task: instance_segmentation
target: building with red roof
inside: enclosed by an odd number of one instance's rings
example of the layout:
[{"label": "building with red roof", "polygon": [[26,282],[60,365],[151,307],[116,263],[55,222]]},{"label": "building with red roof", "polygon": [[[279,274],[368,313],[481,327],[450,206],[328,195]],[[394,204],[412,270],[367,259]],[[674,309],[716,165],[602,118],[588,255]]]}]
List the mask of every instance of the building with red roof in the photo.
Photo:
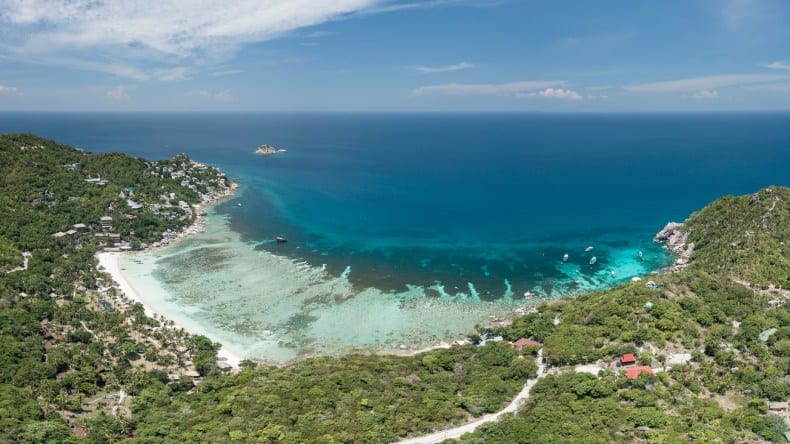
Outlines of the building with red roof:
[{"label": "building with red roof", "polygon": [[625,354],[620,357],[620,364],[623,365],[631,365],[636,363],[636,358],[634,354],[628,353],[629,354]]},{"label": "building with red roof", "polygon": [[518,351],[522,351],[524,347],[534,347],[538,349],[542,347],[541,343],[531,339],[525,338],[522,338],[513,343],[513,345]]},{"label": "building with red roof", "polygon": [[626,372],[626,377],[629,379],[637,379],[641,373],[645,373],[654,374],[653,369],[649,366],[639,366],[637,367],[629,368]]}]

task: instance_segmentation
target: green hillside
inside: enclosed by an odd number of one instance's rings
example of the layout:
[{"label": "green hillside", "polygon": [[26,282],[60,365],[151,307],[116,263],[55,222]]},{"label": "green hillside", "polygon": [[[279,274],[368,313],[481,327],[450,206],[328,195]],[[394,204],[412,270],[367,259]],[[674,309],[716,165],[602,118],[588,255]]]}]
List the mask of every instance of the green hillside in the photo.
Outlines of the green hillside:
[{"label": "green hillside", "polygon": [[[688,241],[695,244],[690,266],[681,272],[649,277],[658,285],[655,291],[647,288],[644,281],[630,283],[611,290],[585,295],[573,300],[543,306],[498,332],[511,339],[528,335],[543,341],[548,362],[569,371],[574,364],[603,362],[601,377],[564,371],[540,381],[535,388],[535,395],[518,415],[464,437],[463,442],[711,442],[784,441],[785,424],[779,415],[768,413],[768,402],[787,401],[790,396],[790,319],[787,306],[790,265],[787,242],[790,223],[790,188],[772,187],[747,196],[721,198],[691,216],[682,229],[689,232]],[[623,378],[615,359],[625,353],[636,353],[639,363],[656,367],[670,366],[671,370],[633,380]],[[691,362],[672,366],[671,357],[689,353]],[[550,321],[556,318],[562,321],[556,326]]]},{"label": "green hillside", "polygon": [[790,288],[790,197],[790,189],[783,187],[768,187],[751,195],[737,197],[727,196],[717,200],[691,216],[685,224],[689,231],[689,239],[695,246],[692,258],[697,267],[704,270],[718,271],[762,289],[766,289],[771,285],[786,289]]}]

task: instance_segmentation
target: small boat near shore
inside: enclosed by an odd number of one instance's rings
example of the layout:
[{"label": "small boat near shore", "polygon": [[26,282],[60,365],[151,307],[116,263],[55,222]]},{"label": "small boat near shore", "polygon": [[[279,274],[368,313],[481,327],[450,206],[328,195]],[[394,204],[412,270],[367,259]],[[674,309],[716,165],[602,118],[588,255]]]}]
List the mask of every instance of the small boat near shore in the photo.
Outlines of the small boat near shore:
[{"label": "small boat near shore", "polygon": [[589,252],[593,250],[594,248],[593,246],[590,246],[586,247],[584,251],[587,252]]},{"label": "small boat near shore", "polygon": [[568,262],[569,258],[569,255],[568,254],[564,254],[562,260],[563,263]]},{"label": "small boat near shore", "polygon": [[589,264],[589,265],[593,265],[597,262],[597,258],[594,256],[590,259]]},{"label": "small boat near shore", "polygon": [[275,238],[275,241],[278,243],[286,243],[288,242],[287,238],[279,236]]}]

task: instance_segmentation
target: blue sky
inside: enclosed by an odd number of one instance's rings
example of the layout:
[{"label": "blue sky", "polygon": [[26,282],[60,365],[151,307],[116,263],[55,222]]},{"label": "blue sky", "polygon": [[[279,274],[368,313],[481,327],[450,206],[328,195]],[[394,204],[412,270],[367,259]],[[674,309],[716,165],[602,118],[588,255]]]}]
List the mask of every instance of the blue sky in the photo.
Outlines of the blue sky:
[{"label": "blue sky", "polygon": [[185,110],[390,111],[586,111],[757,110],[790,109],[790,2],[781,0],[543,1],[517,0],[185,0],[134,1],[84,0],[0,0],[0,110],[102,110],[155,111]]}]

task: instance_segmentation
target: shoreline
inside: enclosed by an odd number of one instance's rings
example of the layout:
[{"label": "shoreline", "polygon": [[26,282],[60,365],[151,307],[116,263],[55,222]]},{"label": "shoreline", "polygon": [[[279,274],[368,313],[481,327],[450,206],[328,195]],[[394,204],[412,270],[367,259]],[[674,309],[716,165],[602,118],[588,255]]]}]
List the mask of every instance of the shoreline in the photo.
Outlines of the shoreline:
[{"label": "shoreline", "polygon": [[[202,335],[203,333],[198,332],[177,323],[169,317],[152,309],[145,301],[137,290],[122,272],[119,262],[122,254],[134,254],[134,252],[98,251],[94,256],[98,261],[99,270],[109,274],[112,279],[114,286],[133,302],[142,305],[146,316],[153,318],[157,315],[162,318],[174,322],[173,328],[182,329],[194,335]],[[213,206],[224,200],[236,196],[236,191],[241,186],[235,182],[231,182],[229,188],[222,194],[209,201],[199,203],[192,206],[195,216],[193,222],[177,234],[168,244],[164,244],[159,247],[149,246],[146,250],[172,245],[183,239],[203,231],[206,223],[205,217],[200,215],[203,211],[207,211]],[[241,361],[247,359],[230,350],[223,343],[217,354],[217,363],[225,365],[234,370],[239,370]]]},{"label": "shoreline", "polygon": [[[120,260],[122,252],[111,252],[103,251],[96,254],[99,263],[115,282],[117,287],[131,300],[142,305],[148,317],[160,317],[174,323],[175,328],[184,330],[192,334],[213,336],[212,341],[220,344],[221,347],[217,354],[217,365],[238,369],[240,362],[247,359],[257,362],[280,366],[289,364],[309,356],[294,357],[286,360],[276,359],[262,359],[262,355],[253,353],[254,357],[244,358],[244,351],[251,352],[244,346],[239,347],[233,340],[229,343],[225,340],[215,338],[224,336],[208,333],[204,326],[183,318],[179,321],[178,314],[174,318],[167,309],[163,309],[157,301],[165,295],[149,296],[147,304],[142,293],[136,288],[127,276],[137,276],[121,270]],[[173,246],[183,239],[205,231],[210,218],[200,215],[204,209],[209,210],[215,205],[223,200],[236,195],[236,191],[241,187],[236,183],[232,183],[230,187],[220,196],[193,206],[196,216],[192,223],[170,237],[168,242],[156,247],[148,247],[147,251],[157,250],[165,246]],[[415,355],[437,349],[448,348],[468,337],[473,332],[470,328],[461,336],[455,338],[423,343],[422,346],[393,348],[365,347],[356,350],[356,352],[403,357]],[[498,325],[503,325],[528,312],[539,299],[532,301],[518,299],[517,306],[507,313],[498,314],[494,320],[489,318],[488,322]],[[159,306],[159,311],[152,308]],[[235,351],[229,348],[235,346]],[[145,288],[144,284],[137,282]],[[580,294],[587,293],[583,290]],[[137,252],[125,252],[133,254]]]},{"label": "shoreline", "polygon": [[[116,287],[130,300],[143,306],[146,316],[153,318],[157,315],[163,318],[175,322],[171,318],[152,309],[145,301],[131,283],[122,272],[119,261],[123,253],[117,252],[98,252],[95,256],[99,262],[100,270],[110,275]],[[223,344],[217,354],[217,362],[225,363],[233,369],[238,369],[241,361],[246,359],[230,350]],[[183,329],[191,334],[197,335],[202,334],[177,323],[172,327],[178,329]]]}]

